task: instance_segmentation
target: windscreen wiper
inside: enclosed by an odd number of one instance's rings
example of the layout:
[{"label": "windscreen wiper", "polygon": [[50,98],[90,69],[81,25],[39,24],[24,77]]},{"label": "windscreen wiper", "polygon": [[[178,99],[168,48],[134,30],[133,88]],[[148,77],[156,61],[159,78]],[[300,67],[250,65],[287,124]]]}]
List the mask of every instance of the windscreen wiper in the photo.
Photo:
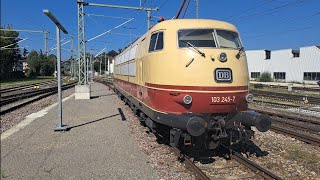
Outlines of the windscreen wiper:
[{"label": "windscreen wiper", "polygon": [[239,59],[242,52],[244,52],[244,47],[242,47],[237,50],[239,50],[236,56],[237,58],[238,59]]},{"label": "windscreen wiper", "polygon": [[199,49],[189,42],[184,40],[179,40],[183,42],[184,42],[188,45],[192,47],[194,49],[202,56],[205,58],[205,53],[204,53],[201,51]]}]

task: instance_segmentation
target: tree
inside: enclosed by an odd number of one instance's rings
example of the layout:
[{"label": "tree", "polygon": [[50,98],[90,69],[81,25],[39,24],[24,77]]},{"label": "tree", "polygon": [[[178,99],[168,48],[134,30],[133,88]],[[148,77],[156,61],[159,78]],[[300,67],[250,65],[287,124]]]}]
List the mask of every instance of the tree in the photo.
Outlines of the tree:
[{"label": "tree", "polygon": [[[8,77],[7,75],[13,71],[13,68],[21,58],[21,54],[18,43],[17,43],[20,39],[18,38],[19,34],[18,32],[14,31],[6,31],[0,30],[0,36],[4,37],[6,38],[0,38],[0,47],[3,47],[8,46],[6,47],[11,49],[1,49],[1,53],[0,64],[1,64],[0,71],[1,77]],[[4,26],[5,29],[13,29],[11,25],[6,25],[8,26]]]},{"label": "tree", "polygon": [[114,57],[118,55],[118,53],[116,51],[112,50],[108,52],[107,55],[107,56]]},{"label": "tree", "polygon": [[27,58],[28,66],[29,66],[29,70],[27,76],[35,76],[39,74],[40,68],[41,67],[40,58],[38,52],[34,50],[32,50],[29,54]]},{"label": "tree", "polygon": [[47,57],[47,56],[43,54],[41,50],[38,52],[34,50],[32,50],[29,54],[27,60],[29,66],[29,70],[27,76],[35,76],[39,75],[46,76],[50,76],[54,73],[56,61],[56,56],[52,54]]},{"label": "tree", "polygon": [[271,73],[269,72],[263,72],[257,80],[257,81],[262,82],[272,82],[273,80],[271,76]]}]

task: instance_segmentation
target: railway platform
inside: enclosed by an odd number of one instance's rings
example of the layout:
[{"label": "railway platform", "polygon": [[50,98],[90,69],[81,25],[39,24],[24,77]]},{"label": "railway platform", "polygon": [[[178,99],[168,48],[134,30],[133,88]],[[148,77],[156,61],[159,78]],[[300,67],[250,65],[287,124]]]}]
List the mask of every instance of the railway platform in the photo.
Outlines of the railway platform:
[{"label": "railway platform", "polygon": [[[147,156],[142,152],[133,138],[131,137],[125,121],[118,108],[114,101],[115,94],[104,85],[95,82],[91,87],[91,100],[76,100],[72,97],[63,102],[63,122],[69,126],[69,131],[63,132],[53,132],[58,122],[56,106],[51,109],[44,110],[30,116],[36,119],[33,120],[27,119],[16,126],[17,129],[9,129],[15,133],[9,134],[3,133],[1,139],[1,179],[159,179],[155,171],[148,162]],[[24,124],[28,124],[23,128]]]}]

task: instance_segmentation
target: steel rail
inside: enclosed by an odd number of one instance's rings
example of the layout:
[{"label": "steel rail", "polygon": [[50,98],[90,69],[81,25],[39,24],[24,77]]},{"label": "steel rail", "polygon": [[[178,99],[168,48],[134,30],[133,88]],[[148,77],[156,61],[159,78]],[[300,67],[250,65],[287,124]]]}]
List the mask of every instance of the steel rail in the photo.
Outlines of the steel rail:
[{"label": "steel rail", "polygon": [[283,128],[273,125],[271,128],[272,131],[285,135],[288,135],[292,137],[307,143],[312,145],[319,146],[320,146],[320,139],[310,136],[293,131]]},{"label": "steel rail", "polygon": [[255,111],[260,113],[267,114],[271,116],[275,116],[283,118],[298,120],[298,121],[311,123],[316,125],[320,125],[320,121],[315,120],[307,118],[294,116],[286,114],[281,114],[273,112],[263,110],[253,109]]},{"label": "steel rail", "polygon": [[[41,94],[53,91],[56,91],[57,87],[57,86],[53,87],[52,87],[44,89],[34,91],[30,92],[24,92],[17,94],[5,96],[2,96],[1,99],[0,104],[1,106],[9,104],[23,99],[29,98],[34,96],[41,95]],[[73,86],[76,83],[72,83]]]},{"label": "steel rail", "polygon": [[312,126],[305,125],[305,126],[301,124],[296,124],[290,120],[289,119],[285,119],[279,118],[280,119],[274,118],[271,119],[274,121],[274,122],[288,126],[292,128],[298,129],[304,131],[318,133],[320,132],[320,129],[316,127]]},{"label": "steel rail", "polygon": [[256,163],[244,157],[240,154],[231,150],[231,158],[234,159],[254,172],[259,174],[261,176],[266,179],[269,179],[282,180],[282,178],[274,174],[268,170],[262,167]]},{"label": "steel rail", "polygon": [[[257,86],[257,88],[261,87],[261,88],[265,87],[276,88],[286,89],[289,87],[285,86],[271,85],[258,84],[250,83],[250,85],[255,86]],[[310,91],[314,91],[319,92],[320,90],[320,88],[318,87],[292,87],[293,90],[297,90]]]},{"label": "steel rail", "polygon": [[193,172],[197,179],[204,180],[210,180],[210,179],[207,175],[203,173],[201,169],[196,166],[189,158],[181,153],[179,149],[175,147],[171,147],[171,151],[173,151],[175,155],[179,158],[179,160],[185,164],[188,168],[190,170]]},{"label": "steel rail", "polygon": [[0,91],[1,93],[5,93],[14,91],[19,90],[30,87],[37,86],[37,85],[50,84],[56,82],[56,80],[51,80],[49,81],[38,83],[31,84],[18,86],[7,88],[1,89]]},{"label": "steel rail", "polygon": [[295,108],[302,107],[300,105],[292,104],[287,104],[275,102],[271,102],[259,100],[254,100],[254,102],[259,103],[269,104],[274,105],[287,107],[291,107]]},{"label": "steel rail", "polygon": [[306,97],[308,98],[308,104],[320,104],[320,98],[307,96],[296,95],[283,93],[273,92],[264,91],[254,90],[250,90],[250,93],[257,96],[267,96],[273,98],[279,98],[291,100],[303,102],[303,98]]},{"label": "steel rail", "polygon": [[[58,92],[57,88],[55,91],[48,92],[41,95],[35,98],[30,100],[17,105],[16,105],[4,110],[1,110],[1,115],[3,115],[7,113],[22,107],[26,105],[42,99],[49,96],[57,93]],[[62,87],[62,90],[64,90],[74,87],[74,85],[77,83],[70,83],[72,84],[68,84]]]}]

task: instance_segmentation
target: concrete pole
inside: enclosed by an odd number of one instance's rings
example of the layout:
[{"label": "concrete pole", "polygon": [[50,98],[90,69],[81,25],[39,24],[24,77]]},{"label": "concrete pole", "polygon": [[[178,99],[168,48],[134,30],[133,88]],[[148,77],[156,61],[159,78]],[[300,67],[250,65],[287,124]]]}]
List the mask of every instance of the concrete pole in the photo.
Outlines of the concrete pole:
[{"label": "concrete pole", "polygon": [[90,78],[90,82],[94,81],[93,80],[93,67],[92,69],[93,65],[93,60],[95,60],[91,58],[93,58],[93,55],[91,55],[90,58],[90,73],[91,71]]},{"label": "concrete pole", "polygon": [[74,66],[73,53],[74,49],[73,51],[73,36],[71,36],[71,51],[70,49],[71,55],[71,68],[70,66],[71,72],[71,77],[75,76],[74,75]]},{"label": "concrete pole", "polygon": [[44,33],[44,47],[45,55],[48,56],[47,42],[47,36],[48,32],[46,30]]},{"label": "concrete pole", "polygon": [[110,75],[110,61],[108,57],[108,75]]},{"label": "concrete pole", "polygon": [[103,58],[102,60],[103,57],[101,55],[100,66],[100,76],[102,74],[101,71],[101,66],[102,62]]},{"label": "concrete pole", "polygon": [[60,30],[57,25],[56,29],[57,37],[57,70],[58,88],[58,117],[59,121],[58,128],[62,128],[63,124],[62,123],[62,101],[61,84],[61,55],[60,38]]},{"label": "concrete pole", "polygon": [[150,28],[151,15],[151,11],[147,11],[147,30],[151,29]]},{"label": "concrete pole", "polygon": [[106,66],[107,64],[106,53],[104,54],[105,64],[105,71],[104,72],[106,77]]}]

